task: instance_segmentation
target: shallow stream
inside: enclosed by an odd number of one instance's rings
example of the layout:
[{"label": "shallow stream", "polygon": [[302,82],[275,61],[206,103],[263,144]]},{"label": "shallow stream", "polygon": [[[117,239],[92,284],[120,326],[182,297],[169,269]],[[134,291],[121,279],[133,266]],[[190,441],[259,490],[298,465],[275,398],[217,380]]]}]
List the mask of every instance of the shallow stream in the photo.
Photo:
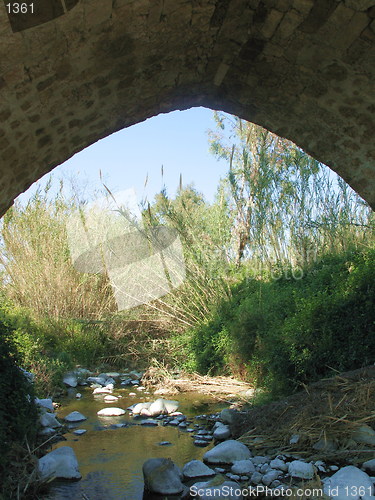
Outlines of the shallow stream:
[{"label": "shallow stream", "polygon": [[[67,439],[54,445],[53,449],[63,446],[72,446],[78,459],[82,480],[75,482],[55,482],[45,500],[141,500],[143,496],[143,483],[142,466],[147,459],[157,457],[169,458],[181,467],[191,459],[201,459],[206,451],[212,447],[212,442],[205,448],[195,446],[192,434],[169,425],[163,426],[161,422],[155,427],[141,426],[141,421],[129,416],[129,412],[120,417],[97,417],[97,411],[106,407],[120,407],[125,409],[135,403],[154,400],[160,397],[136,391],[136,396],[129,396],[130,389],[114,390],[114,394],[123,396],[115,403],[110,404],[104,403],[104,395],[92,395],[92,389],[80,389],[83,398],[77,400],[74,394],[62,401],[62,405],[57,412],[58,417],[62,419],[71,412],[77,410],[88,419],[73,426],[70,431],[63,436]],[[194,423],[203,424],[205,420],[192,418],[198,415],[214,413],[228,405],[218,403],[208,396],[198,393],[183,393],[178,395],[164,398],[179,400],[179,410],[193,422],[188,427],[194,427]],[[87,429],[86,433],[80,436],[73,434],[74,429]],[[119,428],[114,426],[128,422],[135,425]],[[159,445],[163,441],[170,441],[170,445]]]}]

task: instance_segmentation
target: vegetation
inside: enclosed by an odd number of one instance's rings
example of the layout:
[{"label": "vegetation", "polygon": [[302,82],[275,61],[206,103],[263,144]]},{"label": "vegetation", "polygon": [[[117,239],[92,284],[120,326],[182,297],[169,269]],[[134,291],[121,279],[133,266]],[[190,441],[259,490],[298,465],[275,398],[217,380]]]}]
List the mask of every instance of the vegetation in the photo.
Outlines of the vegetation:
[{"label": "vegetation", "polygon": [[283,274],[278,280],[265,277],[261,280],[244,280],[233,287],[231,300],[222,302],[207,321],[195,328],[191,344],[195,352],[196,366],[200,371],[220,372],[225,368],[251,378],[259,385],[276,395],[284,394],[296,389],[302,384],[308,383],[338,371],[343,371],[371,364],[375,347],[375,311],[374,307],[375,291],[375,250],[355,251],[343,254],[323,257],[304,271],[302,279],[296,280]]},{"label": "vegetation", "polygon": [[[77,271],[71,263],[67,230],[70,215],[79,212],[84,219],[88,202],[65,196],[62,183],[54,196],[51,182],[33,196],[25,206],[16,202],[2,220],[0,257],[3,297],[0,312],[1,320],[9,328],[22,365],[37,375],[36,391],[51,393],[65,371],[76,364],[94,367],[107,363],[119,367],[130,362],[149,364],[154,359],[165,365],[218,373],[230,371],[251,379],[277,393],[295,388],[299,384],[326,374],[329,367],[337,370],[355,367],[367,362],[367,354],[373,346],[373,314],[370,309],[374,299],[373,276],[374,221],[372,211],[342,180],[290,142],[243,120],[216,113],[217,129],[209,135],[212,153],[228,161],[228,174],[219,184],[215,201],[209,204],[194,186],[181,186],[172,198],[164,188],[151,203],[143,203],[141,220],[133,220],[130,213],[119,208],[119,216],[138,227],[141,222],[146,232],[161,225],[173,228],[179,236],[183,249],[186,273],[184,283],[170,293],[129,311],[117,311],[108,271],[88,274]],[[360,343],[369,348],[362,354]],[[107,197],[116,198],[107,188]]]},{"label": "vegetation", "polygon": [[[36,434],[36,428],[35,424],[37,413],[34,403],[34,392],[33,385],[23,373],[19,370],[19,358],[16,347],[12,338],[12,330],[0,322],[0,371],[2,375],[0,379],[0,392],[1,396],[0,401],[0,441],[1,445],[0,462],[0,471],[9,461],[9,457],[15,452],[16,448],[26,446],[27,441],[31,446],[35,440]],[[7,484],[7,479],[4,475],[2,483]]]},{"label": "vegetation", "polygon": [[[341,179],[290,142],[241,119],[216,113],[217,129],[209,135],[213,154],[228,161],[228,173],[218,187],[215,201],[209,204],[194,186],[180,186],[175,196],[170,196],[165,187],[151,203],[144,202],[139,219],[122,207],[117,209],[118,221],[124,220],[147,237],[156,227],[165,226],[176,232],[181,242],[186,276],[182,284],[165,295],[128,311],[118,311],[109,273],[103,259],[95,272],[81,273],[72,265],[67,227],[72,214],[78,214],[86,224],[87,201],[65,196],[63,186],[53,195],[52,180],[44,190],[38,190],[25,206],[17,202],[2,219],[0,244],[1,284],[0,315],[1,420],[0,441],[7,446],[12,441],[22,446],[35,440],[34,393],[42,397],[53,394],[61,382],[63,373],[78,364],[93,369],[108,366],[120,369],[124,366],[178,368],[213,374],[234,374],[252,382],[274,398],[336,371],[355,369],[373,362],[372,355],[375,351],[375,272],[374,217],[370,209]],[[0,456],[0,466],[11,464],[14,448]],[[35,373],[35,383],[32,387],[17,366]],[[107,197],[116,201],[115,196],[105,187]]]}]

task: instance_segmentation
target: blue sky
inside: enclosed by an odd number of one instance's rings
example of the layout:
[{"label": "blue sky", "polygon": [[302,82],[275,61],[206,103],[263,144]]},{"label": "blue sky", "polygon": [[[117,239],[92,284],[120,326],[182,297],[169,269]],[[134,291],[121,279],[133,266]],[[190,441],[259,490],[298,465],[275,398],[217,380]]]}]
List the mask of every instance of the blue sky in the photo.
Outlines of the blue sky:
[{"label": "blue sky", "polygon": [[[63,178],[67,186],[72,178],[80,186],[86,186],[85,191],[88,195],[101,187],[100,170],[104,181],[113,193],[131,188],[135,188],[139,201],[146,196],[151,201],[155,193],[159,192],[164,183],[170,195],[174,195],[179,183],[180,173],[184,185],[194,183],[197,189],[203,193],[208,201],[212,201],[220,178],[224,176],[228,168],[226,162],[217,160],[209,151],[209,145],[207,131],[215,128],[212,111],[205,108],[193,108],[186,111],[178,111],[167,114],[162,114],[114,134],[96,143],[77,154],[63,164],[55,168],[53,172],[54,183],[58,184],[58,179]],[[36,183],[20,196],[21,201],[27,200],[36,188]],[[148,173],[147,189],[144,188],[145,178]],[[161,165],[163,164],[164,182],[161,177]],[[42,179],[42,183],[46,182],[48,175]]]}]

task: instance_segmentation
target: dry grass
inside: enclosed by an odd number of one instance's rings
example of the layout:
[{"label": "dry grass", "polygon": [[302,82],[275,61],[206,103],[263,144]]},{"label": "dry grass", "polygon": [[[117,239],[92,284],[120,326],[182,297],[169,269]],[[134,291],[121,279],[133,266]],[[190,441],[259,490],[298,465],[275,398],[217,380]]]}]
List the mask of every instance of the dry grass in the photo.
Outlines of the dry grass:
[{"label": "dry grass", "polygon": [[174,378],[165,366],[159,364],[149,368],[144,375],[142,381],[143,385],[154,390],[156,389],[160,394],[162,389],[164,394],[177,394],[183,392],[199,392],[203,394],[209,395],[216,399],[225,401],[229,396],[235,396],[237,400],[243,398],[245,392],[253,389],[250,385],[231,377],[216,377],[202,376],[196,373],[181,373],[178,378]]},{"label": "dry grass", "polygon": [[[326,459],[350,456],[367,457],[375,451],[364,445],[358,445],[351,438],[353,431],[363,424],[374,426],[375,422],[375,365],[367,368],[343,374],[330,379],[326,379],[306,387],[304,391],[293,395],[281,401],[275,402],[251,409],[236,425],[235,433],[239,436],[241,441],[258,453],[271,449],[301,454],[310,459]],[[311,447],[320,440],[332,442],[338,447],[338,451],[316,451]],[[298,443],[294,445],[289,445],[289,440],[294,433],[300,436]]]},{"label": "dry grass", "polygon": [[6,474],[3,474],[0,489],[0,500],[37,500],[46,492],[48,483],[39,479],[37,469],[37,462],[39,457],[48,450],[50,443],[53,437],[42,442],[34,448],[30,447],[27,441],[24,445],[17,443],[13,444],[8,453],[8,461]]}]

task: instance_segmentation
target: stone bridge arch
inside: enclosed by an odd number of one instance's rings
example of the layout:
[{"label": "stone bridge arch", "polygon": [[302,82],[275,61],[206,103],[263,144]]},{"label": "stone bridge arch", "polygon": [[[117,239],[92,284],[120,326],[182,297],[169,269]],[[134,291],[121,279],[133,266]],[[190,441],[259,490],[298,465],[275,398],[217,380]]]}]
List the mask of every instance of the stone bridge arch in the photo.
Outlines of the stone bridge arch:
[{"label": "stone bridge arch", "polygon": [[340,174],[353,188],[375,208],[374,84],[375,78],[375,2],[371,0],[42,0],[28,1],[25,13],[15,12],[14,0],[4,0],[0,6],[0,214],[4,212],[16,196],[41,176],[79,151],[101,138],[159,113],[196,106],[204,106],[229,112],[266,127],[282,136],[289,138]]}]

